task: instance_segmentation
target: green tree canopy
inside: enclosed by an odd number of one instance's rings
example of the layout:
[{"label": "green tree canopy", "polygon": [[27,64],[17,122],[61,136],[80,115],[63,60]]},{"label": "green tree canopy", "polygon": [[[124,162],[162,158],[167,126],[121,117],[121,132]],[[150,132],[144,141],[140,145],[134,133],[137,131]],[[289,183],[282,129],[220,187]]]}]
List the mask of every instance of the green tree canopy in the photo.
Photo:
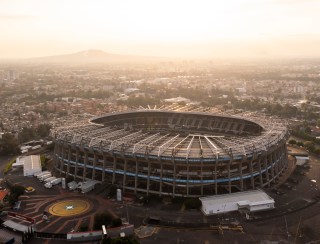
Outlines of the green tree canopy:
[{"label": "green tree canopy", "polygon": [[16,154],[20,152],[19,146],[18,142],[12,134],[8,133],[4,134],[3,134],[2,139],[0,139],[0,155],[3,155]]}]

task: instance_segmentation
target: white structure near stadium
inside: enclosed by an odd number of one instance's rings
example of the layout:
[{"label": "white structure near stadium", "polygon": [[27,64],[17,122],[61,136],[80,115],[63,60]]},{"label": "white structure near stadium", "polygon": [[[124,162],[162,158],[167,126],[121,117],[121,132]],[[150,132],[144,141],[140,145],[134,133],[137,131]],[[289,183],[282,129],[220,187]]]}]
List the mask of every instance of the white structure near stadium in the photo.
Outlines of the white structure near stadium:
[{"label": "white structure near stadium", "polygon": [[199,198],[202,203],[202,207],[201,209],[205,216],[230,212],[235,211],[243,210],[247,212],[253,212],[272,209],[274,208],[274,200],[264,192],[260,190],[251,190],[253,191],[240,192],[228,194],[210,196],[208,197],[203,197]]},{"label": "white structure near stadium", "polygon": [[33,176],[34,174],[42,171],[40,156],[41,155],[31,155],[29,156],[25,156],[19,157],[17,158],[15,163],[12,166],[13,169],[17,169],[18,168],[23,167],[23,175],[26,176]]}]

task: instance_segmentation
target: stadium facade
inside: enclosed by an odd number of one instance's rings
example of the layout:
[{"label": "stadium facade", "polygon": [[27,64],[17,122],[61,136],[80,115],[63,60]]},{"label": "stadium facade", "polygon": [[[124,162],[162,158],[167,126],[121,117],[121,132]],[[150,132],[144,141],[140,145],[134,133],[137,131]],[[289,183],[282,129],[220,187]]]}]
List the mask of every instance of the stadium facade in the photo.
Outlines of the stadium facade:
[{"label": "stadium facade", "polygon": [[249,190],[266,187],[277,181],[279,177],[287,168],[288,164],[286,142],[288,135],[288,131],[283,121],[254,114],[229,115],[223,114],[216,114],[209,111],[178,111],[163,109],[144,109],[140,110],[112,113],[92,119],[85,123],[79,123],[53,129],[51,133],[55,141],[55,169],[63,175],[73,177],[79,180],[91,179],[102,182],[106,181],[116,185],[126,191],[140,192],[151,194],[192,197],[226,193]]}]

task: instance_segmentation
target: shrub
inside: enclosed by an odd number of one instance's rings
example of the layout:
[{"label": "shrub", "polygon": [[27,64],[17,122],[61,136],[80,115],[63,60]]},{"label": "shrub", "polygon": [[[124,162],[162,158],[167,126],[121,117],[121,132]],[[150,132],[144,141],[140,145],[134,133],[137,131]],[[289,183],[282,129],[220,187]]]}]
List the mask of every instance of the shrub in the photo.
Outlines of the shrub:
[{"label": "shrub", "polygon": [[299,146],[304,146],[303,142],[300,142],[300,141],[296,143],[298,147]]},{"label": "shrub", "polygon": [[108,226],[111,225],[112,221],[112,216],[108,213],[97,213],[96,215],[95,213],[94,220],[94,225],[93,229],[96,230],[101,230],[102,225]]},{"label": "shrub", "polygon": [[122,225],[122,220],[120,218],[116,218],[112,220],[112,226],[114,227],[118,227]]},{"label": "shrub", "polygon": [[296,140],[292,139],[290,141],[289,139],[289,144],[292,144],[293,145],[297,143]]},{"label": "shrub", "polygon": [[86,224],[85,222],[81,224],[79,229],[81,233],[82,232],[88,231],[88,227],[87,222]]},{"label": "shrub", "polygon": [[15,163],[16,159],[14,159],[10,161],[6,166],[4,170],[4,174],[7,174],[12,167],[13,163]]}]

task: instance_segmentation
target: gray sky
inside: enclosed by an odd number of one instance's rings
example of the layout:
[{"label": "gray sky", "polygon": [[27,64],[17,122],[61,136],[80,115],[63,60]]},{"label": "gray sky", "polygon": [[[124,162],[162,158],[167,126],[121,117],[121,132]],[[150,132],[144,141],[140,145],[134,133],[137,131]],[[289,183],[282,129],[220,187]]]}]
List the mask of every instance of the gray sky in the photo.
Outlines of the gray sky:
[{"label": "gray sky", "polygon": [[222,58],[239,57],[320,57],[320,1],[315,0],[165,0],[29,0],[0,0],[0,58],[13,58],[43,56],[75,52],[88,49],[101,49],[109,53],[147,55],[153,56]]}]

